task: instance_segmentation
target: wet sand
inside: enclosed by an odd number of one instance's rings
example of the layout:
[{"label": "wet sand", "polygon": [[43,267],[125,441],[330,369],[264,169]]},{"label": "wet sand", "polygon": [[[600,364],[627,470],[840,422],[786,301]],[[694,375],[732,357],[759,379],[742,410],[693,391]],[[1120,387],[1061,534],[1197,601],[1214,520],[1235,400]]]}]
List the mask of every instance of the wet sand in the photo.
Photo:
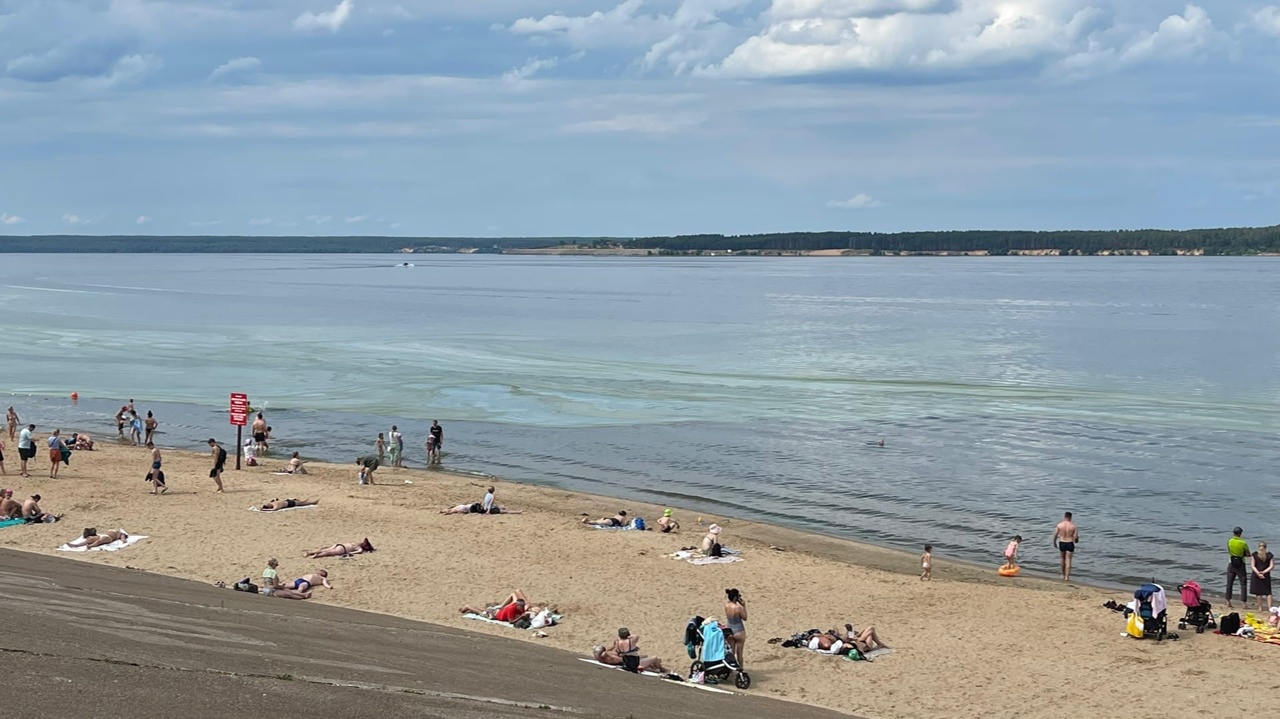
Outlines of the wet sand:
[{"label": "wet sand", "polygon": [[[700,540],[697,515],[675,509],[685,529],[680,535],[592,530],[580,524],[581,515],[608,516],[622,508],[653,523],[661,508],[507,482],[498,483],[498,503],[526,515],[443,516],[439,508],[482,499],[484,480],[441,472],[379,469],[377,486],[356,486],[356,467],[310,464],[308,477],[273,476],[285,459],[268,459],[263,467],[225,473],[226,494],[214,495],[207,454],[165,451],[170,494],[156,498],[142,479],[150,464],[145,450],[101,442],[99,451],[77,454],[58,480],[50,480],[42,457],[29,480],[17,481],[14,462],[5,457],[11,475],[0,482],[20,495],[41,492],[46,510],[69,513],[62,524],[0,528],[0,546],[48,554],[86,526],[124,529],[150,538],[122,552],[59,555],[93,563],[129,567],[208,582],[259,576],[268,556],[278,557],[286,578],[326,566],[336,589],[318,591],[312,600],[546,644],[581,653],[610,639],[619,625],[641,636],[641,648],[679,671],[688,670],[681,630],[691,615],[723,616],[724,588],[739,587],[749,600],[746,661],[755,682],[751,692],[875,717],[1163,716],[1172,705],[1193,713],[1244,712],[1253,704],[1246,694],[1215,691],[1280,662],[1280,648],[1187,631],[1179,642],[1140,642],[1123,638],[1121,617],[1100,607],[1106,599],[1126,600],[1125,593],[1032,578],[1000,579],[990,570],[954,563],[936,554],[933,583],[919,581],[917,556],[766,525],[704,516],[704,522],[722,521],[724,543],[743,552],[744,562],[699,567],[663,556]],[[828,628],[845,624],[874,625],[897,652],[873,663],[851,662],[765,643],[809,627]],[[566,616],[546,637],[460,618],[458,606],[498,601],[515,587]],[[366,538],[380,551],[348,560],[305,561],[303,550]],[[276,497],[320,498],[321,507],[275,514],[250,513],[248,507]],[[1169,586],[1173,619],[1182,613]]]}]

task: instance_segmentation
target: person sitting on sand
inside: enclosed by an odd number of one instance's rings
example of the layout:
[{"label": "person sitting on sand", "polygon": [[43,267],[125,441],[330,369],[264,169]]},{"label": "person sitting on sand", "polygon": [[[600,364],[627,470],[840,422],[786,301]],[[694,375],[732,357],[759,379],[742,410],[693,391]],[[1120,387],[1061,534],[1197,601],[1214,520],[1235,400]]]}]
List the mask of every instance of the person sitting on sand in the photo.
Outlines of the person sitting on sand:
[{"label": "person sitting on sand", "polygon": [[613,517],[590,520],[585,517],[582,521],[583,524],[593,526],[621,528],[626,526],[629,521],[626,510],[621,510]]},{"label": "person sitting on sand", "polygon": [[343,557],[372,552],[376,550],[366,537],[361,541],[357,542],[343,543],[337,543],[329,547],[303,553],[307,558]]},{"label": "person sitting on sand", "polygon": [[309,599],[311,595],[307,592],[300,592],[288,587],[284,587],[280,583],[278,575],[278,559],[270,558],[267,565],[262,574],[263,583],[260,592],[266,596],[296,600]]},{"label": "person sitting on sand", "polygon": [[304,575],[294,580],[292,587],[294,591],[303,592],[309,592],[314,586],[319,585],[329,589],[333,588],[327,579],[328,575],[326,569],[320,569],[313,573]]},{"label": "person sitting on sand", "polygon": [[301,500],[295,499],[287,499],[281,500],[277,498],[270,502],[262,504],[259,508],[259,512],[266,512],[279,511],[294,508],[314,506],[318,505],[319,500],[313,500],[305,499]]},{"label": "person sitting on sand", "polygon": [[85,528],[81,538],[68,543],[68,546],[75,547],[85,547],[90,549],[111,544],[117,541],[127,541],[129,535],[125,532],[121,530],[108,530],[99,535],[97,528]]},{"label": "person sitting on sand", "polygon": [[29,523],[51,523],[59,521],[62,516],[61,514],[55,515],[44,511],[39,504],[42,498],[40,494],[33,494],[30,498],[23,503],[21,516]]},{"label": "person sitting on sand", "polygon": [[82,433],[73,433],[71,439],[71,448],[80,451],[92,451],[94,448],[94,443],[90,435]]},{"label": "person sitting on sand", "polygon": [[837,635],[847,644],[851,644],[863,654],[878,649],[889,649],[890,647],[879,638],[875,628],[871,625],[858,631],[852,624],[846,623],[844,636]]},{"label": "person sitting on sand", "polygon": [[12,499],[13,494],[13,490],[9,489],[0,489],[0,520],[22,518],[22,504]]},{"label": "person sitting on sand", "polygon": [[288,465],[284,468],[284,472],[291,475],[307,475],[308,473],[297,451],[294,451]]},{"label": "person sitting on sand", "polygon": [[672,509],[664,509],[663,515],[656,521],[660,531],[664,533],[674,533],[679,531],[680,526],[677,520],[674,519]]},{"label": "person sitting on sand", "polygon": [[710,556],[722,556],[722,548],[720,541],[721,527],[717,524],[712,523],[709,528],[701,543],[700,548],[703,555]]},{"label": "person sitting on sand", "polygon": [[631,635],[628,629],[624,627],[618,630],[618,638],[611,646],[597,646],[593,648],[592,655],[596,662],[613,666],[620,666],[632,672],[646,672],[667,673],[660,660],[655,657],[642,657],[638,648],[639,637]]},{"label": "person sitting on sand", "polygon": [[509,597],[496,608],[477,609],[466,605],[459,610],[463,614],[472,614],[507,623],[514,623],[519,619],[530,614],[530,609],[527,605],[526,598],[521,589],[516,589]]}]

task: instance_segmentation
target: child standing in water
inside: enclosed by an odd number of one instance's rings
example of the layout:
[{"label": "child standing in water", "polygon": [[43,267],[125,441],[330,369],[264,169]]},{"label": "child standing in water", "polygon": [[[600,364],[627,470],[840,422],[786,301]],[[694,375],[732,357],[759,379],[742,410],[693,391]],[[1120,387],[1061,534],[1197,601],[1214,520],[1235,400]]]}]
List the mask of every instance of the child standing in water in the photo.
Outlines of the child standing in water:
[{"label": "child standing in water", "polygon": [[920,576],[920,580],[927,580],[931,581],[931,568],[932,562],[931,560],[932,546],[927,543],[924,548],[924,552],[921,557],[922,574]]},{"label": "child standing in water", "polygon": [[1007,546],[1004,555],[1005,560],[1004,569],[1017,569],[1017,555],[1022,539],[1021,535],[1016,535]]}]

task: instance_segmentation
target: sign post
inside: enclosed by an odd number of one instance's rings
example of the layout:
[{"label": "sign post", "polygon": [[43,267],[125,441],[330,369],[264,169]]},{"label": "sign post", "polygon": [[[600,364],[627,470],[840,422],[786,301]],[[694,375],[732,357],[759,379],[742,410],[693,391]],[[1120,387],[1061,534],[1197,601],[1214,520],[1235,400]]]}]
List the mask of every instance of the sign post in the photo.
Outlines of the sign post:
[{"label": "sign post", "polygon": [[242,393],[230,393],[230,399],[229,416],[231,424],[237,427],[236,447],[237,451],[235,469],[240,471],[243,448],[242,439],[243,427],[247,424],[249,411],[247,395]]}]

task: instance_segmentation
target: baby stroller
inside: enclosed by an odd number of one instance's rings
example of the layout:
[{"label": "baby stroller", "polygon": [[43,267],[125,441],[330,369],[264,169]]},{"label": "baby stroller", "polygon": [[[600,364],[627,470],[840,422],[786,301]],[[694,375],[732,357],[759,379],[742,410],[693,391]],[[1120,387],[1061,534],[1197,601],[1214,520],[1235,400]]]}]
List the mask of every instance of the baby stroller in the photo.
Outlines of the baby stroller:
[{"label": "baby stroller", "polygon": [[714,619],[706,620],[700,616],[694,616],[687,625],[685,631],[685,644],[690,658],[694,660],[690,668],[690,680],[694,680],[700,672],[703,676],[703,682],[713,684],[726,680],[733,674],[735,687],[746,690],[751,686],[751,679],[748,673],[743,671],[729,647],[727,639],[730,634],[728,628],[721,625]]},{"label": "baby stroller", "polygon": [[1179,629],[1186,630],[1188,626],[1194,626],[1196,633],[1203,633],[1207,628],[1212,629],[1218,628],[1211,610],[1212,605],[1202,598],[1200,585],[1192,580],[1178,586],[1182,602],[1186,608],[1185,616],[1179,621]]},{"label": "baby stroller", "polygon": [[1147,583],[1138,588],[1134,593],[1134,601],[1129,605],[1132,611],[1128,633],[1136,638],[1153,639],[1161,642],[1167,635],[1167,601],[1164,589],[1159,584]]}]

